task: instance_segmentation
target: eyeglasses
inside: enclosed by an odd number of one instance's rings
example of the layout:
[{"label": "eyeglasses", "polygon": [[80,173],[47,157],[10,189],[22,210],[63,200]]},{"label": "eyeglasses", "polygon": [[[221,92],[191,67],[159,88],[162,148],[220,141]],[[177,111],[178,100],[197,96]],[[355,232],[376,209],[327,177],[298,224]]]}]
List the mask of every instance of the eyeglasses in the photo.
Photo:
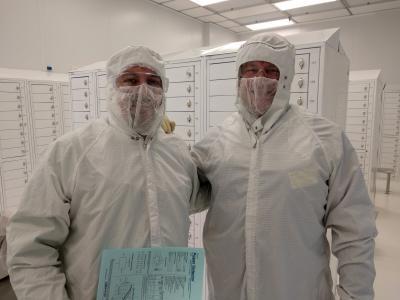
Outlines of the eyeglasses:
[{"label": "eyeglasses", "polygon": [[123,73],[117,78],[116,83],[118,87],[124,87],[137,86],[145,83],[151,86],[155,87],[162,88],[162,81],[160,76],[150,73],[138,72],[134,72],[136,73]]},{"label": "eyeglasses", "polygon": [[275,79],[279,79],[280,75],[280,70],[275,67],[262,68],[258,68],[253,66],[248,66],[250,67],[245,67],[241,70],[240,75],[240,77],[247,78],[252,78],[258,76],[260,76]]}]

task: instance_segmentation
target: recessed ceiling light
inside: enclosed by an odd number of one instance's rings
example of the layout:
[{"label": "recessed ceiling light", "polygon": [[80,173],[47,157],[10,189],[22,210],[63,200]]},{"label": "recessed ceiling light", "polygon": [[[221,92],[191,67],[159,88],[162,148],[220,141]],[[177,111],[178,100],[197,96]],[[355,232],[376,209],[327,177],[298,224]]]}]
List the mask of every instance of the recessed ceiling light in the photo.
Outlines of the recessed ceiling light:
[{"label": "recessed ceiling light", "polygon": [[227,1],[229,0],[190,0],[190,1],[195,3],[201,6],[205,6],[218,3]]},{"label": "recessed ceiling light", "polygon": [[320,4],[332,2],[337,1],[335,0],[287,0],[289,1],[285,1],[273,3],[274,6],[283,11],[289,10],[297,8],[310,6]]},{"label": "recessed ceiling light", "polygon": [[252,30],[257,30],[268,29],[273,28],[286,26],[295,24],[295,22],[294,22],[288,18],[284,18],[286,19],[281,19],[273,21],[264,22],[262,23],[258,23],[247,25],[245,26]]}]

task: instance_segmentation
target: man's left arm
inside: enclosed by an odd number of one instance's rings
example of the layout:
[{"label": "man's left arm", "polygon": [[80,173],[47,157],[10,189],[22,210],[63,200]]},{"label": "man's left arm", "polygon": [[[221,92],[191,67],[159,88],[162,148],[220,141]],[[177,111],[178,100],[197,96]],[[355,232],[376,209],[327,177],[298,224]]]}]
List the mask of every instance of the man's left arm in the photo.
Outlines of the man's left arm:
[{"label": "man's left arm", "polygon": [[366,300],[374,299],[373,285],[375,276],[374,257],[374,249],[375,245],[374,240],[377,234],[375,223],[375,213],[374,206],[368,194],[368,192],[356,153],[346,136],[342,132],[339,150],[340,154],[335,165],[329,181],[329,191],[326,215],[326,227],[332,228],[332,252],[338,259],[338,266],[339,282],[338,291],[341,300],[353,299]]}]

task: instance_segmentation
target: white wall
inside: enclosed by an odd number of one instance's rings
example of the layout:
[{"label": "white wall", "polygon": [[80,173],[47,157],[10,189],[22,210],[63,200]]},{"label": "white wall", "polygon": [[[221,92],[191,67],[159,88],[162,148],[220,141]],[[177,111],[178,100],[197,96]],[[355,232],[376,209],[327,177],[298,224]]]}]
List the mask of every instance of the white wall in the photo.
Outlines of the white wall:
[{"label": "white wall", "polygon": [[[392,10],[373,14],[361,16],[356,16],[339,20],[301,25],[291,29],[283,29],[275,32],[284,34],[297,33],[303,31],[309,31],[337,27],[341,27],[341,41],[344,49],[350,60],[350,70],[382,69],[383,73],[383,79],[387,82],[400,83],[400,10]],[[245,40],[255,33],[245,34],[240,35],[240,39]]]},{"label": "white wall", "polygon": [[[204,24],[198,21],[146,0],[0,0],[0,67],[44,70],[48,64],[52,65],[56,72],[66,72],[81,66],[87,65],[100,60],[105,60],[115,51],[129,44],[144,45],[149,47],[160,53],[166,53],[190,49],[203,46],[205,41],[221,41],[225,42],[237,40],[238,36],[218,26],[209,26],[208,30],[204,31]],[[209,33],[207,37],[202,36],[205,32]]]}]

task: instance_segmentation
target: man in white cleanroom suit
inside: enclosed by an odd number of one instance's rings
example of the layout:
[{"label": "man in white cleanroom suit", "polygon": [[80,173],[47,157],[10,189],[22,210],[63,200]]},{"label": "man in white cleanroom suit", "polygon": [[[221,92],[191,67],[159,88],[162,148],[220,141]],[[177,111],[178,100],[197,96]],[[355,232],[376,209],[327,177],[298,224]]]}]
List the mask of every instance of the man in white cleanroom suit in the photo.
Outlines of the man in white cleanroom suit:
[{"label": "man in white cleanroom suit", "polygon": [[62,137],[52,145],[30,179],[18,210],[11,220],[7,232],[9,274],[18,299],[95,299],[97,286],[101,252],[107,248],[128,248],[170,246],[187,246],[189,223],[188,213],[191,199],[197,194],[198,182],[196,168],[185,143],[172,135],[166,135],[160,128],[165,109],[165,92],[168,85],[163,62],[158,54],[147,48],[130,46],[112,56],[106,66],[109,94],[109,118],[104,120],[96,120],[84,127]]},{"label": "man in white cleanroom suit", "polygon": [[376,232],[373,205],[370,200],[356,154],[348,139],[337,125],[319,116],[313,115],[295,106],[289,105],[290,87],[294,74],[295,49],[285,38],[270,33],[263,33],[248,40],[240,49],[237,55],[237,67],[239,79],[237,104],[239,111],[228,118],[194,147],[192,154],[198,166],[203,184],[202,193],[208,187],[211,193],[208,203],[197,203],[198,207],[209,207],[204,227],[204,242],[207,260],[210,300],[333,300],[331,275],[329,266],[330,252],[326,234],[327,228],[331,228],[333,237],[332,252],[338,258],[340,281],[338,292],[342,299],[373,299],[373,284],[375,273],[373,258]]}]

